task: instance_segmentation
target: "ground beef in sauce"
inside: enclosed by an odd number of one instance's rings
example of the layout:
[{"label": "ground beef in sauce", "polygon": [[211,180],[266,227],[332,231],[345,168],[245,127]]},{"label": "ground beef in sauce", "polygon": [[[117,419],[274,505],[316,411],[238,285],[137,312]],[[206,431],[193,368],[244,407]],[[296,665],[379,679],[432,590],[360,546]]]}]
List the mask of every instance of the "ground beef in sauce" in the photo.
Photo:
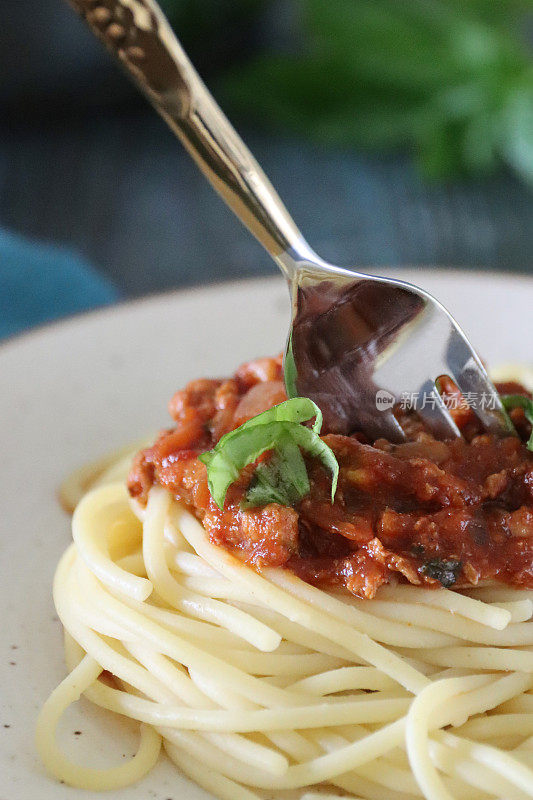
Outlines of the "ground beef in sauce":
[{"label": "ground beef in sauce", "polygon": [[[317,461],[307,460],[312,490],[295,508],[272,504],[259,508],[240,508],[255,466],[248,467],[228,492],[223,511],[218,508],[208,492],[206,468],[196,457],[213,446],[223,434],[286,398],[280,358],[262,358],[244,365],[229,380],[195,380],[173,396],[168,407],[176,425],[162,432],[153,446],[136,455],[128,480],[129,493],[143,504],[153,483],[164,486],[191,509],[202,522],[212,542],[227,549],[257,569],[283,565],[307,581],[321,586],[342,586],[361,597],[372,598],[380,585],[396,579],[429,586],[452,585],[458,587],[494,579],[511,585],[533,588],[533,455],[523,444],[531,429],[519,408],[512,416],[522,439],[512,436],[500,439],[480,432],[472,412],[462,407],[453,413],[466,438],[445,442],[436,441],[414,416],[403,420],[411,440],[396,446],[382,439],[370,444],[362,435],[343,436],[325,433],[323,438],[334,451],[340,466],[339,484],[333,505],[330,500],[330,477]],[[508,384],[498,388],[507,393],[527,393],[519,384]],[[444,386],[442,391],[453,392],[453,387]]]}]

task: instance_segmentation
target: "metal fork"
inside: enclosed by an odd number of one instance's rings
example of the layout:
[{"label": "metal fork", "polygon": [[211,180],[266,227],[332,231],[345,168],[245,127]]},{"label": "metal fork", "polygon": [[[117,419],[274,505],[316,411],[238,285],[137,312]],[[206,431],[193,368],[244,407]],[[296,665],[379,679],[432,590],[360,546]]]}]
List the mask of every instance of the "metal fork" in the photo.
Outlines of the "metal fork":
[{"label": "metal fork", "polygon": [[511,427],[498,395],[481,362],[461,329],[441,304],[424,290],[397,280],[366,275],[358,271],[339,268],[322,260],[305,241],[268,179],[203,84],[155,0],[69,0],[118,60],[179,138],[217,191],[265,248],[288,279],[292,302],[292,323],[284,366],[288,393],[309,396],[322,408],[328,430],[345,433],[363,430],[371,440],[383,436],[394,442],[405,436],[392,410],[402,396],[422,399],[417,411],[440,439],[461,435],[439,392],[436,380],[445,374],[453,379],[488,431],[498,434],[510,433]]}]

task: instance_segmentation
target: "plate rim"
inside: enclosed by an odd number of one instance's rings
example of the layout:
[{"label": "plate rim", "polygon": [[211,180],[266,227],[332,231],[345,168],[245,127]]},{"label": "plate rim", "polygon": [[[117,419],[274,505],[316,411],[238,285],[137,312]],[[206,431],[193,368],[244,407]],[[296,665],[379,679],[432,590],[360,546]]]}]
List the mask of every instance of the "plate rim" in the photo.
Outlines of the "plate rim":
[{"label": "plate rim", "polygon": [[[111,316],[121,311],[166,299],[196,295],[208,290],[218,288],[228,289],[232,287],[237,290],[251,284],[284,282],[283,276],[274,273],[231,280],[216,280],[205,283],[165,290],[149,292],[138,297],[128,298],[120,298],[112,303],[66,314],[58,318],[48,320],[26,329],[8,335],[0,341],[0,356],[11,347],[33,338],[39,338],[42,334],[89,319]],[[453,267],[442,267],[427,265],[399,265],[401,266],[380,267],[378,271],[386,273],[382,277],[389,277],[388,273],[395,273],[399,271],[415,271],[423,273],[434,273],[439,277],[461,281],[469,278],[480,280],[512,282],[527,285],[529,289],[533,289],[533,274],[484,270],[480,268],[473,269]],[[373,276],[378,273],[368,271],[361,274]]]}]

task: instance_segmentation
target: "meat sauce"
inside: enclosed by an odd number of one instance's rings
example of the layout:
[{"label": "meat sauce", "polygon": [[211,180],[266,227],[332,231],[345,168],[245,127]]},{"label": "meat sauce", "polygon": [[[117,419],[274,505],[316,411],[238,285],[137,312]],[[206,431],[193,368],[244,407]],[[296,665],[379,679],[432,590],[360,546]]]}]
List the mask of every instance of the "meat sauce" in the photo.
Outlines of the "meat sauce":
[{"label": "meat sauce", "polygon": [[[273,503],[259,508],[244,508],[241,503],[256,466],[247,467],[228,491],[223,511],[219,509],[209,494],[206,468],[196,456],[212,448],[222,436],[256,415],[286,399],[280,358],[263,358],[244,365],[229,380],[195,380],[173,396],[168,407],[176,425],[160,434],[155,444],[136,455],[128,480],[130,494],[144,504],[152,484],[160,484],[185,503],[203,524],[212,543],[224,547],[258,570],[282,565],[314,585],[344,587],[360,597],[372,598],[381,584],[397,580],[418,585],[463,587],[494,579],[515,586],[533,588],[533,455],[523,443],[531,431],[521,408],[511,413],[521,437],[496,438],[479,430],[474,414],[463,402],[452,412],[465,437],[445,442],[435,440],[414,415],[405,415],[401,421],[410,436],[407,442],[396,446],[382,439],[370,444],[361,434],[346,436],[325,433],[323,438],[336,455],[341,470],[335,500],[331,503],[331,477],[315,459],[306,459],[312,491],[294,508]],[[520,385],[508,383],[497,388],[506,393],[527,393]],[[441,386],[446,395],[456,391],[452,383]]]}]

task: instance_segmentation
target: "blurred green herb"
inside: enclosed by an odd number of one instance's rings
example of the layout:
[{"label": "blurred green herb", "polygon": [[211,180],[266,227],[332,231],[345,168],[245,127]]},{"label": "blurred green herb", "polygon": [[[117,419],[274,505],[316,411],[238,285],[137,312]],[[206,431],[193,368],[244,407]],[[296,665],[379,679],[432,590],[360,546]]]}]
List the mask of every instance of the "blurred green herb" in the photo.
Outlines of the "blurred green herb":
[{"label": "blurred green herb", "polygon": [[288,128],[324,143],[380,150],[411,148],[425,174],[435,178],[492,172],[502,162],[533,183],[533,58],[526,30],[531,29],[533,0],[305,0],[299,1],[303,34],[299,52],[258,54],[222,76],[220,96],[227,108],[279,128]]}]

